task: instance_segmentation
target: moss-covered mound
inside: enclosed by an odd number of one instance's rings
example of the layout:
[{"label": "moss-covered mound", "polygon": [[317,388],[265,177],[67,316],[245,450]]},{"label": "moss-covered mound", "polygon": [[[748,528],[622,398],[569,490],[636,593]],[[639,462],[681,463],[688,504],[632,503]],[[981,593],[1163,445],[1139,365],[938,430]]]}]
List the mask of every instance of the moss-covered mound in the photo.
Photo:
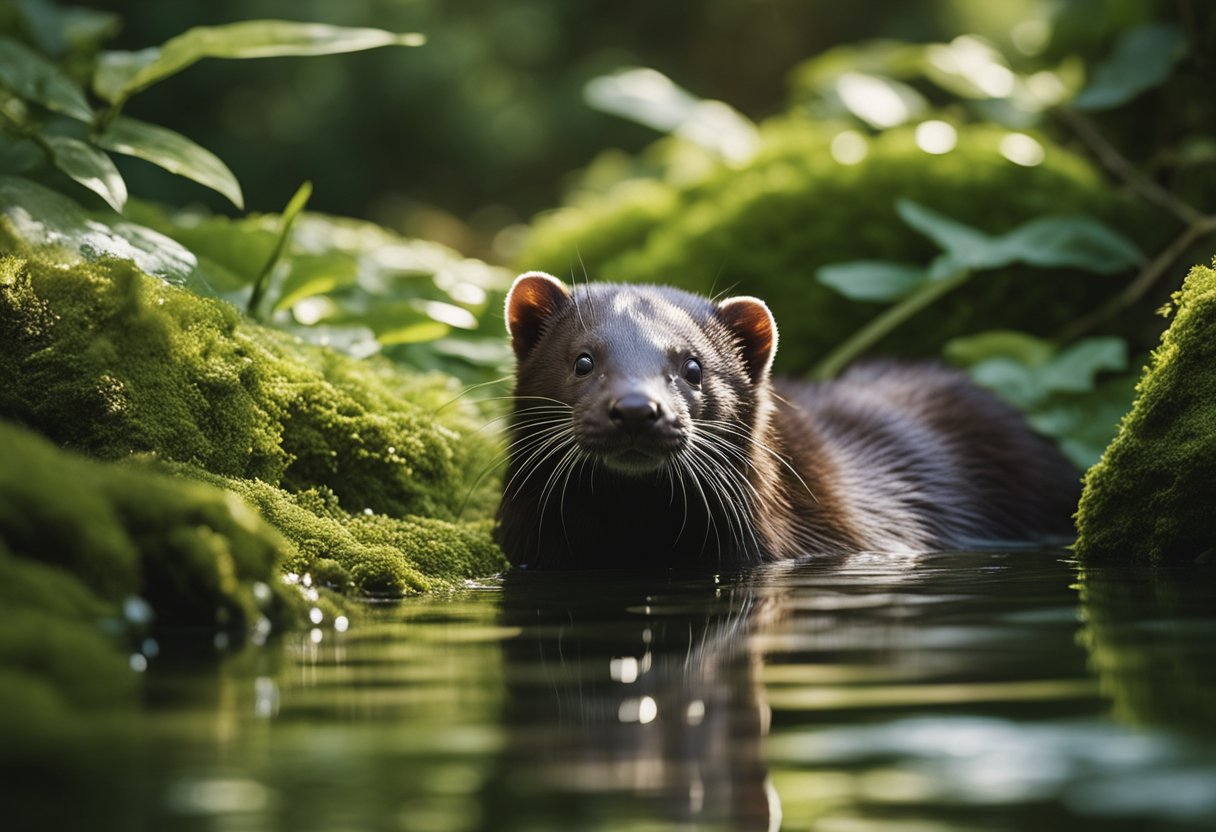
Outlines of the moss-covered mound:
[{"label": "moss-covered mound", "polygon": [[[998,148],[1007,131],[986,125],[961,128],[956,149],[937,156],[918,149],[912,129],[893,129],[873,138],[860,165],[839,164],[830,153],[834,131],[797,116],[765,123],[760,154],[740,170],[723,163],[691,184],[673,184],[661,179],[629,180],[601,195],[580,197],[567,207],[539,219],[517,266],[582,277],[584,264],[592,279],[669,283],[702,292],[727,290],[764,297],[779,312],[783,346],[777,358],[785,372],[803,370],[875,315],[880,307],[846,300],[814,279],[822,265],[851,260],[887,260],[926,264],[938,252],[930,242],[896,218],[894,203],[903,196],[991,233],[1004,232],[1029,219],[1046,215],[1084,212],[1111,222],[1152,247],[1163,229],[1153,226],[1104,186],[1097,171],[1080,158],[1040,137],[1047,153],[1040,165],[1025,168],[1004,158]],[[896,334],[901,354],[933,354],[949,337],[991,327],[1014,328],[1047,335],[1110,293],[1110,276],[1007,269],[975,281]]]},{"label": "moss-covered mound", "polygon": [[[440,408],[454,393],[444,382],[402,374],[384,363],[362,362],[298,343],[288,337],[244,321],[230,305],[201,298],[143,274],[129,262],[112,260],[69,266],[7,258],[0,267],[0,417],[24,424],[62,445],[108,461],[144,457],[171,465],[178,475],[207,480],[247,499],[281,533],[268,548],[288,570],[325,573],[339,589],[398,594],[499,570],[503,564],[484,524],[456,523],[475,477],[490,460],[490,443],[476,431],[480,426],[462,406]],[[94,541],[68,535],[62,557],[77,557],[90,580],[125,580],[109,573],[117,566],[94,556]],[[89,527],[88,494],[65,489],[67,495],[51,501],[65,517],[78,519],[81,535]],[[488,485],[472,495],[473,511],[483,510],[493,498]],[[150,527],[160,515],[151,497],[147,509]],[[133,481],[146,474],[106,470]],[[224,493],[198,484],[199,496]],[[40,524],[30,527],[29,541],[41,534]],[[6,458],[0,469],[20,471]],[[242,507],[244,501],[228,495],[223,499]],[[4,529],[20,518],[3,518]],[[223,538],[215,546],[237,545]]]},{"label": "moss-covered mound", "polygon": [[1090,562],[1131,561],[1146,563],[1185,562],[1212,551],[1216,544],[1216,500],[1213,489],[1213,473],[1216,469],[1216,269],[1195,267],[1175,297],[1176,314],[1138,387],[1136,401],[1100,462],[1088,471],[1077,516],[1078,534],[1076,552]]}]

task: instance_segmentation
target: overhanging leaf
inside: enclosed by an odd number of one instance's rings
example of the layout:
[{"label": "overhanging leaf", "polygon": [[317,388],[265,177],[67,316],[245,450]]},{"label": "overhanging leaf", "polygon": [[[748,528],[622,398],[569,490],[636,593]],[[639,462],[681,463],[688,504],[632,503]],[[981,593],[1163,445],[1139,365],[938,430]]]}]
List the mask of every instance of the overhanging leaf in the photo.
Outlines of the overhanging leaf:
[{"label": "overhanging leaf", "polygon": [[1030,221],[996,240],[996,245],[1010,262],[1020,262],[1039,267],[1067,267],[1107,274],[1123,271],[1136,265],[1142,260],[1142,254],[1133,243],[1098,221],[1086,216],[1045,217]]},{"label": "overhanging leaf", "polygon": [[1184,56],[1186,49],[1186,35],[1180,26],[1167,23],[1153,23],[1131,29],[1120,38],[1110,56],[1096,68],[1092,80],[1071,103],[1078,110],[1097,111],[1114,108],[1130,101],[1145,91],[1158,85],[1168,78],[1177,62]]},{"label": "overhanging leaf", "polygon": [[238,208],[244,207],[240,185],[228,167],[215,155],[174,131],[152,124],[125,117],[116,117],[95,139],[96,143],[107,150],[144,159],[171,172],[197,182],[222,194]]},{"label": "overhanging leaf", "polygon": [[312,56],[360,51],[389,45],[418,46],[426,42],[424,36],[416,33],[398,34],[378,29],[342,27],[325,24],[275,20],[254,20],[213,27],[195,27],[157,47],[134,52],[104,52],[100,57],[93,81],[94,91],[102,98],[118,106],[133,94],[190,66],[203,58],[226,58],[235,59],[289,56]]},{"label": "overhanging leaf", "polygon": [[43,135],[41,141],[48,151],[54,165],[80,184],[99,195],[116,211],[121,212],[128,195],[124,180],[110,158],[102,151],[78,139],[59,135]]},{"label": "overhanging leaf", "polygon": [[132,260],[144,272],[158,276],[175,285],[184,286],[204,294],[210,294],[210,288],[198,273],[196,256],[175,241],[149,228],[126,221],[119,215],[91,215],[72,199],[22,177],[0,176],[0,216],[14,235],[35,251],[54,249],[56,258],[69,264],[109,257]]},{"label": "overhanging leaf", "polygon": [[90,121],[93,116],[82,89],[53,63],[39,53],[19,42],[7,37],[0,36],[0,82],[22,98],[51,110],[84,122]]},{"label": "overhanging leaf", "polygon": [[896,199],[896,212],[908,225],[931,239],[943,249],[959,267],[977,270],[1002,266],[1008,263],[1004,253],[996,245],[993,237],[977,229],[959,222],[906,198]]},{"label": "overhanging leaf", "polygon": [[854,261],[821,267],[815,275],[818,282],[833,289],[843,296],[853,300],[882,302],[897,300],[927,280],[926,269],[914,265],[882,261]]}]

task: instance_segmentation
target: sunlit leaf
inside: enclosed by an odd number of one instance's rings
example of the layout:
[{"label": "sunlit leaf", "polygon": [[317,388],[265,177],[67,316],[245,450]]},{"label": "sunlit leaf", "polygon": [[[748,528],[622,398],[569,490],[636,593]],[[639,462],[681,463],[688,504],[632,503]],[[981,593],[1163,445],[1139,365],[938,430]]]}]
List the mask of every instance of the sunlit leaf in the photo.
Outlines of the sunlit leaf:
[{"label": "sunlit leaf", "polygon": [[1098,221],[1086,216],[1052,216],[1033,220],[996,239],[995,244],[1010,262],[1020,262],[1039,267],[1067,267],[1108,274],[1123,271],[1137,265],[1142,259],[1142,254],[1132,242]]},{"label": "sunlit leaf", "polygon": [[378,29],[343,27],[325,24],[275,20],[253,20],[218,26],[193,28],[161,45],[136,52],[106,52],[101,55],[93,82],[94,90],[101,98],[118,105],[137,92],[190,66],[203,58],[227,58],[234,59],[288,56],[311,56],[353,52],[391,45],[420,46],[426,39],[418,33],[397,34]]},{"label": "sunlit leaf", "polygon": [[386,345],[417,343],[435,340],[446,336],[452,329],[445,324],[428,320],[388,330],[378,333],[377,337],[381,344]]},{"label": "sunlit leaf", "polygon": [[121,211],[127,199],[127,190],[124,180],[112,161],[105,153],[78,139],[57,135],[44,135],[42,140],[49,152],[53,164],[77,182],[100,196],[116,211]]},{"label": "sunlit leaf", "polygon": [[1033,367],[1045,363],[1052,355],[1055,349],[1052,344],[1040,338],[1022,332],[1007,330],[994,330],[973,335],[955,338],[945,344],[942,355],[953,364],[968,367],[989,359],[1000,357],[1013,359],[1019,363]]},{"label": "sunlit leaf", "polygon": [[1097,111],[1114,108],[1130,101],[1145,91],[1159,85],[1168,78],[1177,62],[1186,54],[1186,34],[1180,26],[1168,23],[1151,23],[1132,29],[1123,34],[1116,44],[1113,53],[1095,69],[1091,81],[1072,102],[1073,107],[1080,110]]},{"label": "sunlit leaf", "polygon": [[25,100],[36,103],[50,110],[86,122],[92,119],[93,113],[86,100],[82,89],[53,63],[39,53],[19,42],[7,37],[0,36],[0,83]]},{"label": "sunlit leaf", "polygon": [[815,278],[822,284],[828,286],[849,299],[863,301],[892,301],[904,296],[927,279],[925,268],[907,264],[882,261],[854,261],[820,267]]},{"label": "sunlit leaf", "polygon": [[937,264],[929,271],[931,279],[940,279],[942,272],[948,272],[951,265],[976,270],[999,268],[1016,262],[1039,267],[1066,267],[1108,274],[1125,270],[1140,262],[1143,256],[1132,242],[1095,219],[1085,216],[1048,216],[1032,220],[1003,235],[990,235],[907,199],[898,199],[895,208],[905,222],[937,243],[949,256],[951,263]]},{"label": "sunlit leaf", "polygon": [[958,265],[973,269],[990,268],[1007,264],[1003,254],[994,245],[994,239],[988,234],[959,222],[906,198],[896,199],[896,211],[904,222],[937,243]]},{"label": "sunlit leaf", "polygon": [[269,276],[285,250],[291,234],[291,230],[296,218],[306,205],[312,193],[312,185],[310,181],[305,181],[289,201],[280,218],[280,226],[274,248],[255,280],[247,308],[249,314],[256,317],[269,280]]},{"label": "sunlit leaf", "polygon": [[104,256],[131,260],[146,273],[158,276],[175,285],[184,286],[203,294],[211,294],[211,289],[198,271],[196,256],[175,241],[151,229],[126,221],[119,215],[92,215],[70,198],[21,177],[0,176],[0,213],[11,232],[35,251],[52,250],[56,259],[69,263],[92,261]]},{"label": "sunlit leaf", "polygon": [[228,167],[215,155],[174,131],[152,124],[125,117],[119,117],[112,120],[104,131],[95,137],[96,143],[107,150],[140,158],[219,192],[239,208],[245,207],[240,185]]}]

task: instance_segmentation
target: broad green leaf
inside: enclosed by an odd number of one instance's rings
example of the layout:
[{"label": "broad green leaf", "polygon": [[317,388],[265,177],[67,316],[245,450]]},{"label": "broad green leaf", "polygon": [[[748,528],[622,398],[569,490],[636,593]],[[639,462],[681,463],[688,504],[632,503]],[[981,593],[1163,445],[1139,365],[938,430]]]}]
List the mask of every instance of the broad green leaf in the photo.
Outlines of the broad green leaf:
[{"label": "broad green leaf", "polygon": [[1042,365],[1050,359],[1055,349],[1052,344],[1042,339],[1022,332],[1007,330],[994,330],[973,335],[955,338],[945,344],[942,355],[951,363],[960,366],[969,367],[992,358],[1008,358],[1031,367]]},{"label": "broad green leaf", "polygon": [[160,277],[172,284],[187,287],[204,294],[210,294],[210,288],[199,273],[195,256],[175,241],[151,229],[127,221],[117,214],[91,215],[72,199],[22,177],[0,175],[0,215],[14,234],[35,252],[53,249],[55,258],[71,263],[87,262],[106,256],[131,260],[144,272]]},{"label": "broad green leaf", "polygon": [[174,131],[152,124],[121,116],[112,120],[103,132],[94,138],[96,143],[107,150],[137,157],[217,191],[226,197],[238,208],[244,208],[243,198],[239,183],[226,165],[215,155]]},{"label": "broad green leaf", "polygon": [[930,269],[930,278],[936,280],[946,276],[952,267],[979,270],[999,268],[1016,262],[1038,267],[1068,267],[1109,274],[1125,270],[1139,263],[1143,257],[1134,244],[1097,220],[1083,215],[1042,217],[1028,222],[1005,234],[993,236],[943,215],[908,199],[900,199],[896,201],[896,211],[907,224],[929,237],[945,251],[950,262],[934,264]]},{"label": "broad green leaf", "polygon": [[1020,262],[1039,267],[1066,267],[1107,274],[1123,271],[1137,265],[1142,259],[1142,254],[1132,242],[1098,221],[1086,216],[1055,216],[1041,218],[1028,222],[996,240],[996,246],[1010,262]]},{"label": "broad green leaf", "polygon": [[203,58],[224,58],[235,59],[289,56],[313,56],[359,51],[390,45],[417,46],[424,44],[426,39],[418,33],[397,34],[378,29],[341,27],[325,24],[275,20],[253,20],[218,26],[193,28],[161,45],[136,52],[102,52],[93,81],[94,91],[103,99],[119,106],[133,94],[190,66]]},{"label": "broad green leaf", "polygon": [[1032,408],[1039,404],[1046,398],[1047,394],[1035,369],[1009,357],[994,357],[977,363],[969,369],[971,377],[980,385],[992,391],[1005,400],[1024,410]]},{"label": "broad green leaf", "polygon": [[1175,64],[1186,54],[1186,36],[1182,27],[1169,23],[1151,23],[1132,29],[1121,36],[1111,55],[1096,68],[1092,80],[1071,103],[1078,110],[1097,111],[1114,108],[1130,101],[1145,91],[1159,85],[1169,77]]},{"label": "broad green leaf", "polygon": [[863,301],[891,301],[899,299],[928,279],[925,269],[914,265],[882,261],[854,261],[821,267],[816,274],[817,281],[831,288],[849,299]]},{"label": "broad green leaf", "polygon": [[978,270],[1006,265],[1008,262],[990,235],[952,219],[906,198],[896,199],[896,212],[909,226],[933,240],[961,267]]},{"label": "broad green leaf", "polygon": [[282,281],[275,285],[273,311],[290,308],[303,299],[316,295],[330,293],[337,289],[354,284],[358,277],[359,263],[357,258],[345,252],[329,251],[321,254],[293,254],[288,264],[288,269]]},{"label": "broad green leaf", "polygon": [[80,184],[99,195],[116,211],[121,212],[127,198],[126,184],[112,161],[105,153],[78,139],[57,135],[44,135],[41,140],[49,152],[54,165]]},{"label": "broad green leaf", "polygon": [[1045,389],[1056,391],[1082,392],[1094,389],[1097,374],[1104,371],[1123,371],[1127,365],[1127,345],[1123,339],[1116,337],[1095,337],[1082,340],[1064,349],[1039,369],[1039,376]]},{"label": "broad green leaf", "polygon": [[0,82],[22,98],[58,113],[86,122],[92,119],[93,113],[86,100],[82,89],[53,63],[39,53],[19,42],[7,37],[0,36]]}]

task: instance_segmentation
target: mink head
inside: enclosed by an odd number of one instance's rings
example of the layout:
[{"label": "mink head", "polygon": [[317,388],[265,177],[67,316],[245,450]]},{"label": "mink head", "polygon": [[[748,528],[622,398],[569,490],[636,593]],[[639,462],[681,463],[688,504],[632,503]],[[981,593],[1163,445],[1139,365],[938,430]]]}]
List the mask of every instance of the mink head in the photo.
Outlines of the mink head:
[{"label": "mink head", "polygon": [[[615,473],[640,477],[662,470],[676,455],[694,461],[701,449],[697,436],[737,437],[739,446],[752,430],[777,344],[777,327],[765,303],[751,297],[733,297],[718,302],[670,288],[621,284],[586,284],[569,289],[550,275],[532,271],[517,278],[506,299],[506,320],[517,362],[515,431],[524,435],[570,430],[575,448]],[[544,453],[544,444],[521,443],[513,453]]]}]

